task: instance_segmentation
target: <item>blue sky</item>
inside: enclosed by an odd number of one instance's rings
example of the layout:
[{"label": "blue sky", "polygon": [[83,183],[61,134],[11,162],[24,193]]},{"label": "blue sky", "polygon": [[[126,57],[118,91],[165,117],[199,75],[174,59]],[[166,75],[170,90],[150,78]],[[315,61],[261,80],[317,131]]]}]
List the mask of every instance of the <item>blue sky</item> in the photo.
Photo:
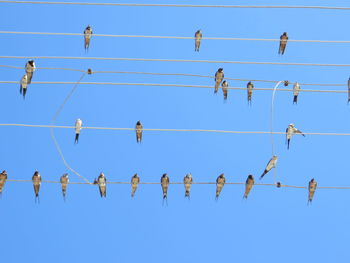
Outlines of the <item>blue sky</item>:
[{"label": "blue sky", "polygon": [[[242,201],[244,186],[226,185],[217,203],[214,199],[215,185],[192,185],[191,200],[184,199],[184,185],[171,185],[169,189],[168,206],[162,206],[162,194],[160,185],[140,185],[134,199],[130,198],[130,185],[108,185],[106,199],[101,199],[96,186],[68,185],[67,202],[62,201],[60,186],[56,184],[42,184],[40,205],[35,204],[32,184],[7,182],[0,202],[2,230],[1,251],[3,262],[60,262],[64,261],[101,262],[244,262],[346,261],[349,257],[347,250],[350,214],[348,208],[349,194],[347,190],[317,190],[312,206],[307,206],[307,190],[255,186],[247,201]],[[276,9],[215,9],[193,8],[59,6],[51,5],[1,4],[0,30],[10,31],[63,32],[81,33],[89,23],[95,33],[110,34],[190,36],[200,28],[206,37],[278,38],[285,30],[291,39],[350,40],[346,37],[349,11]],[[214,181],[224,171],[227,181],[243,182],[250,173],[258,179],[271,155],[270,136],[198,133],[144,132],[142,145],[136,144],[134,132],[83,130],[78,145],[74,145],[74,130],[56,130],[55,134],[70,165],[92,181],[102,170],[109,181],[128,181],[136,171],[144,182],[158,182],[163,173],[168,173],[171,181],[182,181],[185,174],[191,172],[196,182]],[[229,90],[227,103],[223,103],[221,91],[216,97],[210,89],[80,85],[57,119],[58,125],[74,125],[76,118],[82,118],[84,126],[134,127],[137,120],[141,120],[145,128],[214,129],[249,131],[269,131],[271,91],[254,91],[252,107],[247,106],[246,91]],[[82,36],[1,35],[2,55],[35,56],[74,56],[227,60],[320,63],[349,63],[348,44],[288,43],[284,57],[278,55],[278,42],[258,42],[203,40],[200,53],[194,52],[194,40],[110,38],[93,37],[88,55],[84,52]],[[189,63],[141,62],[82,60],[36,60],[37,67],[61,67],[98,70],[135,71],[212,75],[222,66],[226,76],[232,78],[287,80],[305,83],[346,83],[350,73],[347,67],[315,67]],[[287,152],[284,135],[275,135],[276,152],[279,157],[277,177],[283,184],[306,185],[313,176],[320,186],[349,186],[348,137],[296,136],[291,140],[291,148]],[[35,170],[39,170],[44,180],[57,180],[66,170],[51,139],[49,129],[33,128],[3,127],[1,131],[1,169],[6,169],[10,179],[30,179]],[[292,93],[276,92],[274,131],[284,131],[291,121],[303,132],[349,132],[347,94],[321,93],[300,93],[297,107],[292,104]],[[2,84],[2,123],[48,124],[71,89],[73,85],[29,85],[25,102],[20,96],[18,84]],[[215,85],[212,79],[185,77],[101,74],[88,76],[83,81],[159,83],[205,85]],[[77,81],[82,73],[38,69],[32,81]],[[348,6],[348,1],[295,1],[247,2],[243,4],[320,5]],[[0,68],[0,80],[21,80],[24,70]],[[1,65],[25,66],[26,59],[1,59]],[[229,85],[245,87],[246,82],[230,81]],[[255,87],[272,88],[271,84],[255,82]],[[273,183],[272,173],[266,175],[262,182]],[[213,4],[213,1],[191,1],[198,4]],[[80,181],[74,174],[69,173],[71,181]],[[228,1],[219,1],[223,4],[242,4]]]}]

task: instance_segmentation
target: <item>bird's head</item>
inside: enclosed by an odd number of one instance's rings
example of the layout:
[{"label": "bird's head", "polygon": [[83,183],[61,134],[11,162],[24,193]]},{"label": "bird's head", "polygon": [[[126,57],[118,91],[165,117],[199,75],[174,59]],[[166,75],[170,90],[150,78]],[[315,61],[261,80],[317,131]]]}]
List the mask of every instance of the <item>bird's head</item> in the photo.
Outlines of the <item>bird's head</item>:
[{"label": "bird's head", "polygon": [[253,175],[248,175],[249,180],[250,179],[253,179]]},{"label": "bird's head", "polygon": [[137,178],[138,176],[137,172],[136,174],[134,174],[133,178]]},{"label": "bird's head", "polygon": [[168,177],[167,176],[167,173],[165,173],[161,176],[164,178]]},{"label": "bird's head", "polygon": [[105,177],[104,173],[102,171],[100,174],[101,177]]},{"label": "bird's head", "polygon": [[314,178],[312,178],[310,182],[314,183],[312,182],[314,182]]},{"label": "bird's head", "polygon": [[138,122],[137,120],[137,125],[141,125],[140,119]]},{"label": "bird's head", "polygon": [[34,64],[34,60],[29,60],[28,62],[32,67]]},{"label": "bird's head", "polygon": [[189,172],[186,176],[189,178],[192,178],[192,174],[190,173]]},{"label": "bird's head", "polygon": [[287,32],[284,32],[283,35],[286,36],[287,36]]},{"label": "bird's head", "polygon": [[291,123],[288,125],[293,128],[295,126],[293,125],[295,124]]},{"label": "bird's head", "polygon": [[68,178],[68,174],[66,173],[62,175],[64,176],[62,177]]},{"label": "bird's head", "polygon": [[219,174],[221,175],[218,177],[223,178],[224,178],[224,173],[221,173],[223,174]]},{"label": "bird's head", "polygon": [[223,68],[219,68],[218,71],[218,72],[222,72],[223,70]]}]

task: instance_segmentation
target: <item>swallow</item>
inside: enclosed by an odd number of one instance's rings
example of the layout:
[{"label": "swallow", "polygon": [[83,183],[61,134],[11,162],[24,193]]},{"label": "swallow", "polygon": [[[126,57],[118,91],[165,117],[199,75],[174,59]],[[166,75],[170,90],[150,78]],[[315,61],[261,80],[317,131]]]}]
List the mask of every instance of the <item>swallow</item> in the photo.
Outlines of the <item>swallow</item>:
[{"label": "swallow", "polygon": [[6,170],[3,170],[0,174],[0,196],[2,195],[2,191],[6,182],[8,175],[7,177],[7,173]]},{"label": "swallow", "polygon": [[298,95],[300,90],[300,86],[298,82],[296,82],[293,87],[293,92],[294,96],[293,100],[293,104],[297,104]]},{"label": "swallow", "polygon": [[84,31],[84,46],[86,51],[88,51],[89,47],[92,34],[93,33],[91,28],[89,24]]},{"label": "swallow", "polygon": [[247,94],[248,104],[251,105],[251,103],[253,91],[254,86],[252,82],[250,80],[247,84]]},{"label": "swallow", "polygon": [[313,198],[315,191],[317,187],[317,183],[314,179],[313,177],[309,183],[308,190],[309,190],[308,199],[308,204],[311,203],[312,203]]},{"label": "swallow", "polygon": [[195,37],[195,51],[199,52],[201,42],[202,36],[202,32],[203,31],[199,30],[197,32],[196,30]]},{"label": "swallow", "polygon": [[243,198],[247,199],[250,191],[251,191],[252,188],[255,182],[254,183],[254,179],[253,175],[249,175],[246,181],[245,188],[245,192]]},{"label": "swallow", "polygon": [[33,76],[33,74],[36,69],[35,63],[34,60],[30,60],[26,63],[25,68],[25,69],[27,76],[27,84],[30,84]]},{"label": "swallow", "polygon": [[288,39],[288,37],[287,32],[284,32],[280,37],[280,43],[279,50],[278,54],[279,54],[283,55],[285,51],[286,46]]},{"label": "swallow", "polygon": [[25,99],[25,97],[27,89],[28,81],[28,77],[26,73],[21,79],[20,84],[20,94],[23,94],[23,99]]},{"label": "swallow", "polygon": [[183,183],[184,181],[185,193],[185,198],[186,196],[189,200],[190,198],[190,190],[193,179],[191,173],[187,174],[184,178]]},{"label": "swallow", "polygon": [[168,188],[170,181],[168,175],[165,173],[164,173],[161,178],[161,185],[163,193],[163,201],[166,200],[167,200],[167,194]]},{"label": "swallow", "polygon": [[32,180],[34,188],[35,196],[35,202],[37,199],[40,204],[39,193],[40,187],[42,179],[40,173],[37,171],[36,170],[33,176],[32,175]]},{"label": "swallow", "polygon": [[99,189],[101,198],[104,197],[106,197],[106,181],[107,181],[105,176],[104,173],[101,172],[98,178],[96,183],[99,185]]},{"label": "swallow", "polygon": [[227,100],[228,94],[228,83],[225,79],[222,83],[222,89],[224,97],[224,100]]},{"label": "swallow", "polygon": [[64,200],[66,199],[66,195],[67,185],[69,182],[68,174],[66,173],[64,174],[60,177],[60,181],[62,189],[63,198]]},{"label": "swallow", "polygon": [[140,121],[139,120],[136,124],[136,128],[135,126],[136,131],[136,135],[137,143],[141,143],[142,139],[142,133],[143,127]]},{"label": "swallow", "polygon": [[75,123],[75,134],[76,132],[75,139],[75,144],[78,143],[80,132],[82,128],[82,120],[78,118]]},{"label": "swallow", "polygon": [[217,93],[220,85],[224,78],[224,75],[223,68],[219,68],[215,74],[215,88],[214,93]]},{"label": "swallow", "polygon": [[137,173],[133,176],[132,175],[131,182],[131,197],[134,197],[134,195],[137,189],[138,185],[140,181],[140,179]]},{"label": "swallow", "polygon": [[293,135],[297,133],[298,133],[305,137],[305,136],[301,131],[294,127],[294,124],[290,123],[292,124],[289,124],[286,130],[286,135],[287,149],[289,149],[290,141]]},{"label": "swallow", "polygon": [[350,101],[350,77],[348,80],[348,105]]},{"label": "swallow", "polygon": [[264,171],[260,177],[261,180],[264,176],[266,174],[273,168],[275,168],[277,163],[278,157],[274,155],[269,161]]},{"label": "swallow", "polygon": [[218,200],[220,194],[225,184],[226,180],[223,172],[222,174],[221,174],[217,177],[216,184],[216,195],[215,199]]}]

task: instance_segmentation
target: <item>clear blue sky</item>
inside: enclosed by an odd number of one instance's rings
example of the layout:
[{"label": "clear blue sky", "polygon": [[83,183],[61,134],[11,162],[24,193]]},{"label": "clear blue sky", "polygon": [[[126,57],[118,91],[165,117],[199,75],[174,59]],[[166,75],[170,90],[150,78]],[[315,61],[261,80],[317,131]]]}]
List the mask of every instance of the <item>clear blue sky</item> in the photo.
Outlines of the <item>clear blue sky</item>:
[{"label": "clear blue sky", "polygon": [[[141,185],[132,201],[129,185],[108,185],[106,199],[101,199],[96,186],[69,185],[66,204],[62,199],[60,186],[56,184],[42,184],[40,205],[35,204],[32,184],[7,182],[0,204],[2,231],[0,245],[3,262],[174,262],[313,262],[348,261],[349,211],[350,192],[346,190],[317,190],[312,206],[307,206],[307,190],[255,186],[247,201],[242,201],[244,186],[225,185],[218,203],[214,201],[215,185],[192,185],[191,201],[185,200],[183,185],[170,185],[168,207],[162,206],[161,186],[157,185]],[[349,11],[274,9],[232,9],[117,7],[0,4],[0,30],[50,32],[82,32],[89,23],[95,33],[110,34],[192,36],[197,29],[203,29],[203,36],[218,37],[277,38],[285,31],[294,39],[348,40]],[[168,172],[171,181],[181,181],[186,173],[191,172],[195,181],[213,181],[223,171],[228,181],[244,181],[251,172],[257,180],[271,155],[270,135],[144,132],[142,145],[137,145],[134,132],[82,130],[79,145],[74,145],[74,130],[56,130],[56,135],[67,160],[73,168],[92,181],[102,170],[109,181],[128,181],[136,171],[143,182],[158,182],[163,172]],[[84,126],[134,127],[137,120],[141,120],[145,128],[186,128],[252,131],[269,131],[271,91],[254,91],[252,107],[247,106],[246,91],[229,91],[227,103],[223,103],[221,91],[216,97],[210,89],[154,87],[89,86],[79,86],[57,120],[58,125],[74,125],[76,118],[82,118]],[[200,53],[194,52],[194,40],[110,38],[92,37],[89,53],[85,54],[82,36],[0,35],[1,55],[46,56],[79,56],[292,62],[349,63],[349,44],[288,43],[285,56],[278,56],[278,42],[260,42],[203,40]],[[287,80],[308,83],[347,83],[349,68],[278,66],[190,63],[128,62],[85,60],[44,60],[36,60],[37,67],[62,67],[99,70],[164,72],[212,75],[222,66],[227,77],[235,78]],[[279,157],[277,172],[278,180],[285,184],[306,185],[313,176],[320,186],[350,186],[348,158],[349,141],[348,137],[297,136],[292,139],[291,148],[287,152],[284,135],[275,135],[276,152]],[[44,180],[56,180],[67,171],[52,142],[49,129],[33,128],[3,127],[1,131],[1,169],[6,169],[10,179],[30,179],[35,170],[39,170]],[[350,128],[347,94],[321,93],[300,93],[298,106],[292,105],[292,93],[276,92],[275,131],[283,131],[291,121],[303,132],[348,132]],[[48,124],[73,85],[30,85],[25,102],[20,96],[18,84],[4,84],[1,89],[2,111],[0,123]],[[214,85],[213,80],[204,78],[107,74],[86,76],[85,81],[125,82]],[[32,81],[77,81],[81,74],[76,72],[37,70]],[[289,1],[244,1],[244,4],[321,5],[348,6],[348,1]],[[0,80],[20,80],[24,71],[1,68]],[[1,59],[0,64],[25,66],[25,59]],[[262,182],[273,183],[273,175],[268,173]],[[270,84],[256,82],[255,87],[272,88]],[[246,83],[230,81],[229,85],[245,87]],[[218,1],[193,1],[198,4],[214,4]],[[70,181],[80,181],[74,174],[70,173]],[[221,0],[221,4],[243,4]],[[185,1],[172,1],[168,3],[189,3]]]}]

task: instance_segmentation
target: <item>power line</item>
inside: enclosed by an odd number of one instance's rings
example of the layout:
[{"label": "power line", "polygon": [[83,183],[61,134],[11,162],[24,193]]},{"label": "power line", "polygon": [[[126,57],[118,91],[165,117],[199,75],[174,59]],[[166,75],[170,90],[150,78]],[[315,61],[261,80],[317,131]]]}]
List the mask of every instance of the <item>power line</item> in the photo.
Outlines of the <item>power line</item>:
[{"label": "power line", "polygon": [[74,5],[97,6],[118,6],[141,7],[183,7],[187,8],[191,7],[202,8],[228,8],[251,9],[312,9],[335,10],[350,10],[350,7],[343,7],[321,6],[283,6],[275,5],[277,6],[269,5],[262,5],[258,6],[250,5],[205,5],[183,4],[152,4],[130,3],[99,3],[77,2],[59,2],[49,1],[51,2],[45,1],[9,1],[1,0],[0,3],[5,3],[28,4],[36,4],[59,5]]},{"label": "power line", "polygon": [[[105,34],[95,34],[94,32],[93,37],[103,37],[126,38],[139,38],[162,39],[179,39],[192,40],[196,37],[178,36],[164,36],[142,35],[127,35]],[[7,34],[30,35],[43,35],[66,36],[84,36],[84,33],[70,33],[48,32],[34,32],[12,31],[0,31],[0,34]],[[280,39],[274,39],[252,38],[243,38],[221,37],[202,37],[202,40],[217,40],[240,41],[261,41],[276,42],[280,42]],[[288,42],[294,42],[315,43],[350,43],[350,40],[306,40],[288,39]]]},{"label": "power line", "polygon": [[197,63],[204,63],[227,64],[242,64],[271,65],[275,65],[298,66],[311,66],[334,67],[350,67],[350,64],[333,64],[311,63],[298,63],[276,62],[262,62],[240,61],[224,61],[216,60],[218,61],[212,60],[198,60],[176,59],[157,59],[135,58],[129,58],[95,57],[83,57],[61,56],[0,56],[0,58],[13,59],[51,59],[82,60],[99,60],[122,61],[129,61],[152,62],[174,62]]}]

